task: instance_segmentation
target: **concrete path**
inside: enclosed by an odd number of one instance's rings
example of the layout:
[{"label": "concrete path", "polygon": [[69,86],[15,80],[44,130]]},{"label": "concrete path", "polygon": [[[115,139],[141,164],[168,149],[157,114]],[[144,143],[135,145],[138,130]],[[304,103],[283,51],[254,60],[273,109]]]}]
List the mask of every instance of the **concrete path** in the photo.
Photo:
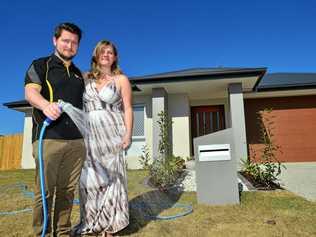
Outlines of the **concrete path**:
[{"label": "concrete path", "polygon": [[279,177],[280,183],[283,188],[307,199],[311,201],[316,201],[316,162],[306,162],[302,163],[284,163],[287,169],[282,169],[281,175]]}]

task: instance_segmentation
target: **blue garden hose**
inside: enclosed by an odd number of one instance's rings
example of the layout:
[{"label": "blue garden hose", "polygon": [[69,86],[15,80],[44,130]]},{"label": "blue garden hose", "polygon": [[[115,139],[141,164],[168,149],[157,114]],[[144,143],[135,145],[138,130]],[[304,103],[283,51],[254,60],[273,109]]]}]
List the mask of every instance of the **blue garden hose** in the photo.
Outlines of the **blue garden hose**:
[{"label": "blue garden hose", "polygon": [[42,154],[43,152],[43,139],[46,128],[48,126],[51,124],[52,120],[48,118],[46,118],[41,129],[39,138],[38,147],[38,159],[39,163],[40,179],[40,184],[42,201],[43,213],[43,224],[41,237],[45,237],[45,233],[47,229],[48,221],[48,211],[46,199],[45,185],[45,181],[44,170]]}]

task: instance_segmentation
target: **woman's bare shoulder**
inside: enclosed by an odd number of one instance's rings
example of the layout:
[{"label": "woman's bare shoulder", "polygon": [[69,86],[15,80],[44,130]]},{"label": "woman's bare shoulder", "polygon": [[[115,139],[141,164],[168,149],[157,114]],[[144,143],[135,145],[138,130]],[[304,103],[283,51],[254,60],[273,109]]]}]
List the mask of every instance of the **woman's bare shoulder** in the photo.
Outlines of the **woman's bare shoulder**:
[{"label": "woman's bare shoulder", "polygon": [[129,83],[129,81],[128,77],[124,74],[121,74],[117,76],[117,78],[119,82],[121,85],[124,84]]}]

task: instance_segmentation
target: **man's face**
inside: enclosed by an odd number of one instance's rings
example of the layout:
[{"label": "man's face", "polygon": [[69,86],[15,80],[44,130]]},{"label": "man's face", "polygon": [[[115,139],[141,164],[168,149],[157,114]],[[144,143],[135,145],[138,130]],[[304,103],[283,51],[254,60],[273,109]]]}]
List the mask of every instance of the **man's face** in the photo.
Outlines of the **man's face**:
[{"label": "man's face", "polygon": [[55,48],[60,57],[67,61],[71,60],[76,54],[78,49],[79,43],[79,39],[77,35],[63,29],[59,38],[54,37],[53,40]]}]

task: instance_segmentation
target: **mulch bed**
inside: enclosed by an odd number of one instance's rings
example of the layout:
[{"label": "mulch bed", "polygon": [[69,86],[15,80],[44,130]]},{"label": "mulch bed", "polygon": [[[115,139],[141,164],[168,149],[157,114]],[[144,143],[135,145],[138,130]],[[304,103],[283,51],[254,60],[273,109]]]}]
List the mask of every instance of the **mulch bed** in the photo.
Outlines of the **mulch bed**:
[{"label": "mulch bed", "polygon": [[249,174],[244,172],[240,172],[241,175],[246,179],[258,190],[267,190],[265,191],[271,190],[284,189],[278,184],[273,182],[268,185],[257,181],[258,180],[255,180],[253,176],[249,175]]}]

